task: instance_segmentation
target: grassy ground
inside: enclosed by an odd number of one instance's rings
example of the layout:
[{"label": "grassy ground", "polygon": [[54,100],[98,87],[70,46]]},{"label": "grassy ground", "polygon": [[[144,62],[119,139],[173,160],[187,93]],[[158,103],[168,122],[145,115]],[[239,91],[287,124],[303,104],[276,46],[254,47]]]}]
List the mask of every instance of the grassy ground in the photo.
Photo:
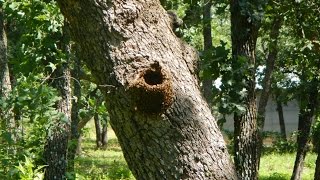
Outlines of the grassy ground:
[{"label": "grassy ground", "polygon": [[[267,154],[269,155],[264,155],[261,160],[261,167],[259,172],[260,174],[260,180],[289,180],[291,176],[292,171],[295,159],[295,154]],[[315,154],[308,154],[305,161],[302,180],[313,180],[315,166],[316,156]]]},{"label": "grassy ground", "polygon": [[[94,125],[91,121],[86,127],[86,131],[82,146],[83,152],[81,156],[76,158],[76,167],[77,179],[82,180],[87,179],[102,180],[116,180],[120,179],[135,180],[127,166],[123,156],[122,152],[115,135],[111,129],[108,129],[108,136],[109,140],[107,149],[103,150],[97,149],[95,147],[95,140]],[[261,160],[260,177],[261,180],[289,180],[292,172],[294,162],[295,154],[284,154],[274,153],[272,154],[268,154],[263,156]],[[316,158],[316,154],[309,154],[306,158],[305,163],[305,167],[303,173],[303,180],[313,180],[314,171]]]},{"label": "grassy ground", "polygon": [[125,161],[120,147],[117,139],[113,131],[108,127],[108,145],[106,149],[96,149],[95,138],[94,124],[91,120],[86,127],[82,144],[82,152],[81,156],[77,157],[75,162],[76,168],[77,179],[82,180],[92,179],[97,180],[115,180],[122,179],[135,180]]}]

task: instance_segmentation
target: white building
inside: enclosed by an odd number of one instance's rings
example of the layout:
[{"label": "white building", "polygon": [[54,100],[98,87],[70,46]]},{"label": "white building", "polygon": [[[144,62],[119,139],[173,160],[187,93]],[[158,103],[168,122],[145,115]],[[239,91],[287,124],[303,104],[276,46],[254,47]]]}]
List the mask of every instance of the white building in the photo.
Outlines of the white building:
[{"label": "white building", "polygon": [[[287,103],[288,104],[283,104],[283,112],[285,123],[286,130],[286,134],[289,135],[294,131],[297,131],[298,125],[299,106],[297,101],[296,100],[292,100]],[[276,102],[270,98],[269,99],[266,109],[266,116],[264,130],[265,131],[280,132],[279,118],[277,109]],[[226,117],[226,121],[224,124],[223,128],[228,130],[233,131],[234,127],[233,115],[229,115],[227,116]]]}]

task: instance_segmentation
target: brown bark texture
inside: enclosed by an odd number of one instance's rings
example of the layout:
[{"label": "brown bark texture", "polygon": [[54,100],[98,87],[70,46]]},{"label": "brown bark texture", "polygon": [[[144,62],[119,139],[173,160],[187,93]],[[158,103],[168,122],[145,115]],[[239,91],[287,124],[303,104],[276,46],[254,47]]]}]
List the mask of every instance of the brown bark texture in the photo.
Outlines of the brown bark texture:
[{"label": "brown bark texture", "polygon": [[237,179],[236,175],[222,136],[208,106],[201,95],[195,74],[195,65],[198,57],[195,50],[176,37],[171,27],[168,15],[161,6],[159,1],[149,0],[128,0],[106,1],[90,0],[86,1],[64,0],[58,0],[61,11],[70,22],[74,38],[80,45],[83,58],[104,91],[107,99],[106,103],[110,117],[110,123],[118,138],[126,160],[136,179]]},{"label": "brown bark texture", "polygon": [[[246,60],[245,67],[240,68],[247,68],[244,73],[235,72],[234,77],[236,81],[240,82],[245,81],[244,86],[246,90],[246,96],[242,99],[242,104],[245,108],[245,112],[234,112],[234,147],[235,149],[234,160],[237,172],[242,180],[254,180],[258,178],[258,141],[257,137],[258,133],[257,120],[257,112],[255,92],[255,50],[259,26],[259,22],[250,17],[249,12],[243,7],[238,0],[230,0],[231,22],[232,53],[233,59],[233,68],[237,69],[241,67],[236,67],[239,61]],[[253,7],[246,7],[249,9]],[[247,20],[251,18],[251,21]]]}]

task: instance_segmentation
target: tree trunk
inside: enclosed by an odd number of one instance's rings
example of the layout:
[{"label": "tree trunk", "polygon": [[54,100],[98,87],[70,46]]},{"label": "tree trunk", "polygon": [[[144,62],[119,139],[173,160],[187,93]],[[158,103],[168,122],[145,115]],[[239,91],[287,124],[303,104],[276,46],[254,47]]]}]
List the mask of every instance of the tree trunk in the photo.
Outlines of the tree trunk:
[{"label": "tree trunk", "polygon": [[197,81],[194,64],[198,57],[196,51],[177,38],[171,28],[169,17],[158,1],[149,0],[143,1],[130,0],[124,1],[89,1],[58,0],[62,12],[71,24],[74,38],[81,46],[81,51],[86,63],[101,86],[107,98],[106,103],[110,118],[110,123],[118,138],[128,165],[134,175],[138,179],[237,179],[236,175],[221,133],[207,105],[201,95]]},{"label": "tree trunk", "polygon": [[81,131],[89,121],[93,118],[94,114],[93,112],[88,112],[90,113],[86,114],[86,116],[82,118],[81,117],[77,127],[78,131],[78,132],[82,132]]},{"label": "tree trunk", "polygon": [[[257,113],[255,93],[255,49],[259,26],[260,22],[248,12],[252,6],[240,4],[238,0],[230,0],[231,20],[231,27],[232,49],[234,76],[234,81],[239,84],[234,86],[242,87],[239,89],[241,90],[245,89],[246,93],[245,97],[243,99],[237,100],[244,108],[244,112],[238,111],[234,113],[234,146],[235,150],[234,159],[236,169],[241,179],[246,180],[248,179],[253,180],[258,178],[258,142],[257,135],[258,131],[257,126]],[[247,20],[251,18],[251,21]],[[243,70],[236,70],[241,69]]]},{"label": "tree trunk", "polygon": [[287,141],[286,131],[285,124],[284,116],[283,111],[282,102],[276,98],[277,109],[278,113],[279,120],[280,130],[281,138],[283,141]]},{"label": "tree trunk", "polygon": [[76,154],[79,156],[81,155],[82,151],[82,135],[80,132],[77,142]]},{"label": "tree trunk", "polygon": [[[8,97],[12,89],[10,78],[8,63],[7,52],[7,38],[5,29],[3,9],[0,6],[0,98],[4,100],[6,100]],[[11,133],[12,140],[15,141],[15,122],[14,118],[13,109],[12,107],[4,107],[4,109],[0,109],[0,119],[2,122],[0,123],[4,130],[5,129]]]},{"label": "tree trunk", "polygon": [[70,118],[71,110],[71,102],[70,97],[71,99],[70,78],[70,72],[65,63],[62,67],[57,68],[58,73],[56,77],[61,77],[56,79],[55,86],[59,91],[62,98],[57,105],[58,111],[64,114],[64,116],[57,120],[54,124],[49,130],[47,140],[44,151],[44,158],[47,165],[45,172],[45,179],[48,180],[56,179],[58,180],[67,178],[65,176],[67,165],[67,158],[68,140],[70,132],[70,124],[71,116]]},{"label": "tree trunk", "polygon": [[107,120],[104,120],[106,121],[102,124],[102,128],[101,139],[102,147],[105,148],[107,147],[108,140],[107,131]]},{"label": "tree trunk", "polygon": [[102,135],[101,137],[102,134],[101,129],[101,125],[98,113],[95,113],[94,118],[95,125],[96,135],[96,144],[97,148],[100,148],[102,145],[101,139]]},{"label": "tree trunk", "polygon": [[263,79],[262,90],[259,102],[258,111],[258,125],[261,133],[263,131],[265,119],[265,111],[269,97],[270,92],[271,88],[272,78],[272,74],[275,66],[275,62],[277,58],[278,49],[277,47],[279,35],[280,30],[282,22],[282,18],[277,16],[278,17],[275,17],[272,24],[273,24],[270,34],[270,35],[269,52],[268,56],[266,60],[266,64],[265,75]]},{"label": "tree trunk", "polygon": [[[212,0],[205,0],[204,4],[203,13],[203,28],[204,48],[204,54],[208,54],[206,52],[210,51],[211,48],[212,50],[212,39],[211,20],[212,22],[211,14]],[[213,96],[212,90],[213,86],[213,80],[211,76],[209,77],[205,77],[205,78],[202,82],[202,84],[203,94],[205,98],[209,105],[209,106],[212,104]]]},{"label": "tree trunk", "polygon": [[[67,157],[68,141],[70,133],[71,109],[71,93],[70,70],[67,63],[62,63],[62,65],[55,70],[55,77],[53,82],[53,86],[57,89],[60,94],[61,98],[57,105],[57,110],[62,113],[62,117],[56,120],[50,128],[44,149],[44,158],[47,165],[48,165],[45,170],[45,175],[44,179],[49,180],[59,180],[66,179],[67,161]],[[63,40],[63,45],[66,46],[66,52],[70,52],[69,42],[64,35]]]},{"label": "tree trunk", "polygon": [[314,126],[313,131],[312,135],[313,134],[312,138],[314,147],[315,147],[315,152],[317,153],[316,168],[315,166],[314,180],[320,180],[320,144],[319,140],[320,136],[320,117],[318,113],[316,117],[315,128]]},{"label": "tree trunk", "polygon": [[316,162],[315,174],[314,175],[314,180],[320,180],[320,158],[319,153],[320,155],[320,149],[319,151],[320,148],[318,148],[317,154],[318,154]]},{"label": "tree trunk", "polygon": [[95,91],[94,96],[96,102],[95,107],[96,111],[95,109],[94,118],[96,134],[96,144],[97,148],[100,148],[102,145],[102,132],[101,121],[99,116],[98,111],[99,106],[101,106],[103,99],[98,93],[97,95],[97,91]]},{"label": "tree trunk", "polygon": [[78,139],[80,138],[80,134],[78,130],[79,120],[79,113],[80,105],[81,93],[80,76],[81,66],[81,62],[79,57],[77,57],[77,51],[75,54],[75,58],[73,58],[74,62],[73,75],[73,95],[71,113],[71,131],[70,142],[68,148],[68,172],[72,174],[75,178],[74,169],[74,160],[76,155],[78,143]]},{"label": "tree trunk", "polygon": [[314,80],[308,83],[312,84],[310,88],[313,90],[307,91],[311,93],[309,94],[305,94],[303,98],[302,96],[300,102],[300,107],[298,127],[298,135],[297,140],[298,146],[297,151],[296,158],[293,171],[291,178],[291,180],[300,180],[301,178],[302,173],[303,169],[304,161],[306,154],[309,149],[308,144],[311,127],[314,114],[318,104],[318,81],[314,79]]},{"label": "tree trunk", "polygon": [[[7,98],[11,89],[11,83],[9,73],[8,63],[7,54],[7,38],[5,30],[4,20],[4,16],[2,8],[0,8],[0,81],[1,79],[0,86],[0,97],[2,97]],[[6,112],[1,112],[4,113]]]},{"label": "tree trunk", "polygon": [[258,114],[257,118],[258,124],[258,143],[259,141],[258,149],[259,147],[258,154],[258,169],[260,166],[260,161],[261,153],[263,145],[263,139],[262,135],[264,127],[265,121],[265,117],[266,107],[268,102],[269,96],[271,90],[272,76],[275,65],[275,62],[277,58],[278,48],[278,42],[279,34],[282,22],[282,17],[280,16],[275,16],[273,20],[271,31],[269,35],[270,39],[269,46],[269,52],[268,56],[266,60],[266,67],[262,85],[263,89],[262,89],[258,107]]}]

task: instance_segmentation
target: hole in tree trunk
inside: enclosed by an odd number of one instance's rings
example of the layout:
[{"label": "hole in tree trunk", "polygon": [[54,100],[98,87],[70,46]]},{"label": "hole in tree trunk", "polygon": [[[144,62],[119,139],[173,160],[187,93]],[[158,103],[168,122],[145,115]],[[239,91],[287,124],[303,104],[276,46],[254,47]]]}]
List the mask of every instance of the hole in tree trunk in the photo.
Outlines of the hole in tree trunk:
[{"label": "hole in tree trunk", "polygon": [[143,76],[146,83],[150,85],[154,85],[161,84],[163,81],[163,77],[161,73],[161,71],[157,70],[155,71],[151,70],[147,70],[144,75],[145,76]]},{"label": "hole in tree trunk", "polygon": [[158,63],[154,63],[149,68],[139,72],[139,78],[134,80],[130,86],[131,92],[135,94],[133,94],[134,100],[136,104],[134,109],[141,112],[149,114],[159,114],[163,112],[170,107],[173,102],[173,95],[172,80],[170,74],[161,67]]}]

